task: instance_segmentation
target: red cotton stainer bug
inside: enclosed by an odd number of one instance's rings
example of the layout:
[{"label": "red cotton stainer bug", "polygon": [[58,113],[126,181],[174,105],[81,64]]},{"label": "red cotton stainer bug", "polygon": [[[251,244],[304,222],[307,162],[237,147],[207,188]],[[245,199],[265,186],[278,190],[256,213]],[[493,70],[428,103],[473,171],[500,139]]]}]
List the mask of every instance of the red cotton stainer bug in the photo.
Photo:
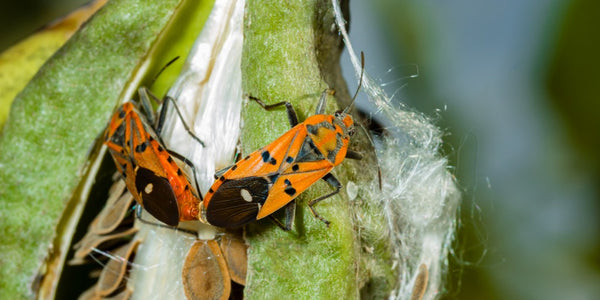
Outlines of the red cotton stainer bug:
[{"label": "red cotton stainer bug", "polygon": [[[228,168],[218,171],[215,175],[215,182],[205,195],[203,217],[211,225],[222,227],[237,227],[268,216],[284,230],[290,230],[292,225],[295,212],[295,198],[321,178],[334,188],[334,191],[308,202],[308,206],[313,215],[328,226],[330,222],[318,214],[314,207],[317,203],[338,193],[343,185],[329,172],[346,158],[361,159],[362,155],[348,149],[350,138],[355,132],[353,119],[349,114],[351,103],[347,108],[332,115],[323,114],[328,90],[324,90],[315,113],[300,124],[292,104],[286,101],[266,106],[259,98],[250,97],[267,111],[285,104],[290,125],[294,127],[267,146],[252,153]],[[286,207],[286,218],[285,225],[271,215],[284,206]],[[364,73],[364,57],[361,52],[362,63]],[[354,103],[358,89],[352,101]],[[359,86],[362,81],[362,71]]]},{"label": "red cotton stainer bug", "polygon": [[[139,88],[140,102],[145,114],[140,113],[136,103],[129,101],[119,106],[110,121],[104,135],[104,143],[108,148],[114,160],[118,170],[122,176],[128,189],[140,205],[158,220],[170,226],[177,226],[179,221],[198,220],[199,216],[199,206],[202,199],[196,178],[194,165],[187,159],[181,155],[166,148],[160,136],[168,103],[172,103],[184,126],[192,138],[204,146],[203,142],[193,134],[183,119],[180,111],[174,100],[169,97],[165,97],[157,119],[152,109],[149,98],[159,101],[145,88]],[[194,174],[195,184],[195,191],[192,187],[189,180],[175,161],[174,157],[189,166]]]}]

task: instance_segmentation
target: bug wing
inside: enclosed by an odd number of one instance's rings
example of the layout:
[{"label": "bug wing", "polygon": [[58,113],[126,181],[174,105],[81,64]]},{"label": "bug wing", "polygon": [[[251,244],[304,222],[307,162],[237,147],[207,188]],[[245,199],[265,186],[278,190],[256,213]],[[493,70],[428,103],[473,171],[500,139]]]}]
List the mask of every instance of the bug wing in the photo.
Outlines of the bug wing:
[{"label": "bug wing", "polygon": [[306,136],[306,132],[298,129],[301,127],[295,127],[267,146],[252,153],[227,170],[213,185],[204,198],[204,205],[206,209],[206,220],[213,225],[223,227],[236,227],[254,221],[256,217],[272,189],[273,184],[284,170],[289,166],[290,162],[286,157],[295,155],[295,148],[299,148]]},{"label": "bug wing", "polygon": [[257,214],[257,219],[263,218],[273,213],[281,208],[294,199],[300,194],[307,189],[314,183],[331,171],[333,167],[330,163],[323,161],[318,161],[314,162],[297,163],[300,171],[292,171],[291,168],[286,170],[286,172],[280,176],[271,188],[267,198],[258,215]]},{"label": "bug wing", "polygon": [[[129,144],[133,159],[138,168],[137,169],[135,178],[137,191],[141,198],[143,207],[153,216],[160,221],[168,225],[177,226],[180,218],[180,214],[179,207],[176,196],[171,183],[167,178],[168,175],[166,171],[165,166],[161,164],[161,158],[157,152],[157,139],[152,136],[153,130],[141,117],[131,119],[130,124],[131,131]],[[153,186],[151,193],[146,193],[142,186],[152,184]]]},{"label": "bug wing", "polygon": [[160,221],[171,226],[177,226],[179,222],[179,213],[177,200],[169,182],[165,177],[158,176],[151,170],[144,168],[139,168],[136,173],[135,182],[139,197],[142,199],[144,209],[145,209],[153,216]]},{"label": "bug wing", "polygon": [[152,170],[157,176],[168,177],[164,167],[161,163],[161,159],[156,150],[152,145],[151,140],[156,143],[156,139],[151,132],[153,133],[153,129],[138,115],[138,118],[132,118],[130,121],[130,125],[131,131],[128,136],[130,138],[127,142],[130,152],[136,165]]},{"label": "bug wing", "polygon": [[221,227],[235,227],[240,226],[255,220],[261,206],[267,197],[269,189],[269,183],[267,179],[263,177],[246,177],[240,179],[226,180],[221,184],[219,188],[213,195],[213,201],[208,202],[206,219],[210,224]]},{"label": "bug wing", "polygon": [[306,132],[301,130],[298,126],[292,129],[268,145],[254,152],[236,164],[236,169],[232,168],[224,174],[225,178],[230,179],[238,179],[253,176],[266,176],[275,173],[280,173],[289,166],[288,157],[294,157],[303,141],[306,136]]},{"label": "bug wing", "polygon": [[138,194],[134,179],[136,177],[135,174],[133,163],[128,156],[124,155],[119,151],[114,150],[109,144],[109,150],[117,168],[127,187],[129,191],[140,204],[142,204],[142,201]]}]

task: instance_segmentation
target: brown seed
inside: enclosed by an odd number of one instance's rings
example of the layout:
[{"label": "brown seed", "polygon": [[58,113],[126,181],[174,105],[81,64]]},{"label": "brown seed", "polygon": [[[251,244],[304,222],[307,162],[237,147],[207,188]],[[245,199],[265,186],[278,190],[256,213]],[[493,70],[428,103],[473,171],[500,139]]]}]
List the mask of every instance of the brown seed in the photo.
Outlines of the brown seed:
[{"label": "brown seed", "polygon": [[101,236],[88,232],[81,241],[78,242],[75,246],[76,251],[73,259],[68,263],[73,264],[79,264],[95,249],[101,248],[101,245],[106,242],[109,242],[113,240],[118,240],[125,237],[132,235],[139,230],[136,228],[131,228],[124,231],[106,235]]},{"label": "brown seed", "polygon": [[90,226],[90,231],[99,234],[105,234],[115,230],[123,221],[128,212],[131,205],[134,200],[133,196],[127,191],[116,201],[111,203],[107,203],[105,207],[102,211],[97,218],[98,222],[94,227]]},{"label": "brown seed", "polygon": [[423,299],[423,297],[427,289],[428,283],[428,270],[426,265],[422,263],[419,267],[419,272],[415,281],[412,292],[411,299],[412,300],[419,300]]},{"label": "brown seed", "polygon": [[96,293],[101,296],[107,296],[113,293],[122,285],[129,261],[129,259],[141,241],[135,240],[125,245],[116,250],[113,255],[119,259],[110,259],[102,271],[96,289]]},{"label": "brown seed", "polygon": [[241,237],[228,233],[226,233],[222,238],[220,245],[226,260],[231,278],[235,282],[242,285],[246,285],[247,261],[247,246]]},{"label": "brown seed", "polygon": [[227,269],[227,265],[217,242],[213,240],[198,240],[192,246],[188,253],[183,266],[182,276],[185,294],[188,299],[228,299],[231,291],[231,280]]}]

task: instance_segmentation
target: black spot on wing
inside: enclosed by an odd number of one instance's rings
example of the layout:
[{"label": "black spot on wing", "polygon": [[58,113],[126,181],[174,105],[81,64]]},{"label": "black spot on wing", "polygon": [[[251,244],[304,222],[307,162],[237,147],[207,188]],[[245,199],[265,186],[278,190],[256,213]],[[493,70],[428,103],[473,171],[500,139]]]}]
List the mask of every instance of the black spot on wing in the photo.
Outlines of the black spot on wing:
[{"label": "black spot on wing", "polygon": [[167,178],[156,175],[155,173],[148,169],[140,167],[136,172],[135,181],[136,188],[142,201],[142,206],[153,216],[160,221],[171,226],[177,226],[179,222],[179,212],[176,198],[171,186]]},{"label": "black spot on wing", "polygon": [[292,170],[295,172],[299,170],[299,165],[296,164],[292,166]]},{"label": "black spot on wing", "polygon": [[265,161],[265,163],[269,161],[271,157],[269,152],[267,151],[263,151],[261,155],[263,160],[264,163]]},{"label": "black spot on wing", "polygon": [[262,152],[261,155],[263,162],[267,163],[267,162],[273,165],[275,165],[277,164],[277,160],[273,157],[271,156],[269,152],[265,150],[265,151]]},{"label": "black spot on wing", "polygon": [[135,147],[135,152],[141,153],[145,151],[147,147],[148,146],[146,142],[140,144]]},{"label": "black spot on wing", "polygon": [[118,118],[121,119],[125,117],[125,110],[124,112],[122,105],[119,109]]},{"label": "black spot on wing", "polygon": [[290,186],[286,187],[284,191],[286,191],[284,192],[290,196],[292,196],[296,194],[296,192],[295,188],[294,188]]},{"label": "black spot on wing", "polygon": [[[206,214],[207,220],[210,224],[221,227],[237,227],[246,224],[255,220],[261,206],[266,200],[269,190],[269,183],[267,179],[262,177],[249,177],[235,180],[225,180],[214,193],[210,201],[206,210]],[[249,203],[241,195],[241,189],[248,191],[252,199]]]},{"label": "black spot on wing", "polygon": [[288,163],[292,163],[294,159],[292,158],[294,157],[289,156],[286,158],[286,162]]}]

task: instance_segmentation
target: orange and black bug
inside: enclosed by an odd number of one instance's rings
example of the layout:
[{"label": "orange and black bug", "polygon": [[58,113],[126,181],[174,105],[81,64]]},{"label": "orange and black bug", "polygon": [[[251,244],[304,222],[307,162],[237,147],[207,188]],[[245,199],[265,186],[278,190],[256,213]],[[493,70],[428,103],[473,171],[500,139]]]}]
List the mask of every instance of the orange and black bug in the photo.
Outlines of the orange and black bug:
[{"label": "orange and black bug", "polygon": [[348,149],[350,138],[355,132],[353,119],[348,113],[348,108],[333,115],[324,114],[327,91],[321,97],[316,113],[300,124],[295,111],[290,102],[282,102],[268,106],[257,98],[249,97],[268,111],[282,105],[286,106],[289,122],[293,128],[267,146],[254,152],[230,167],[217,172],[215,182],[206,194],[203,202],[206,221],[213,225],[221,227],[236,227],[268,216],[286,205],[286,223],[284,227],[277,219],[272,218],[278,225],[286,230],[291,229],[295,208],[295,198],[319,179],[322,179],[336,189],[332,192],[308,202],[308,206],[315,217],[329,225],[329,222],[318,214],[314,208],[315,204],[338,193],[343,185],[329,172],[346,158],[360,159],[361,155]]},{"label": "orange and black bug", "polygon": [[158,101],[146,88],[140,88],[139,92],[141,104],[145,114],[140,113],[136,103],[130,101],[119,106],[108,125],[104,135],[104,142],[107,146],[129,190],[139,204],[158,220],[170,226],[177,226],[179,221],[198,220],[199,212],[199,204],[202,199],[196,179],[194,192],[188,179],[174,160],[174,157],[190,166],[195,177],[195,169],[193,164],[180,154],[165,148],[160,136],[168,103],[172,103],[189,134],[198,142],[203,145],[202,141],[195,136],[184,122],[178,107],[172,98],[166,96],[157,119],[154,114],[149,99],[151,97]]},{"label": "orange and black bug", "polygon": [[[259,98],[250,97],[266,110],[270,110],[285,104],[289,121],[292,129],[265,147],[254,152],[230,167],[219,171],[215,174],[216,181],[208,191],[203,202],[203,218],[210,224],[221,227],[236,227],[269,216],[284,230],[291,230],[295,212],[295,198],[321,178],[336,189],[332,192],[309,201],[308,206],[314,216],[329,226],[329,221],[319,215],[313,205],[338,193],[342,186],[338,179],[329,172],[346,158],[361,159],[361,154],[348,149],[350,138],[355,131],[353,118],[348,114],[351,106],[330,116],[324,113],[328,89],[322,95],[315,114],[300,124],[292,104],[286,101],[266,106]],[[282,224],[271,214],[286,206],[286,224]],[[364,55],[362,58],[364,70]]]},{"label": "orange and black bug", "polygon": [[[313,205],[338,193],[342,186],[338,179],[330,172],[346,158],[361,159],[361,154],[348,149],[350,138],[355,132],[353,119],[349,113],[362,82],[362,71],[358,88],[351,105],[331,116],[324,113],[328,89],[324,91],[317,107],[316,114],[299,123],[297,115],[291,103],[285,101],[269,105],[254,97],[249,97],[267,110],[285,105],[291,129],[267,146],[252,153],[232,166],[219,171],[215,175],[216,180],[206,194],[203,203],[203,219],[210,224],[221,227],[237,227],[268,216],[278,225],[285,230],[291,229],[295,213],[295,198],[321,178],[334,188],[334,191],[308,202],[308,206],[314,216],[329,226],[329,221],[319,215]],[[285,206],[286,217],[285,225],[271,215]],[[364,71],[364,56],[361,52],[361,57]]]}]

